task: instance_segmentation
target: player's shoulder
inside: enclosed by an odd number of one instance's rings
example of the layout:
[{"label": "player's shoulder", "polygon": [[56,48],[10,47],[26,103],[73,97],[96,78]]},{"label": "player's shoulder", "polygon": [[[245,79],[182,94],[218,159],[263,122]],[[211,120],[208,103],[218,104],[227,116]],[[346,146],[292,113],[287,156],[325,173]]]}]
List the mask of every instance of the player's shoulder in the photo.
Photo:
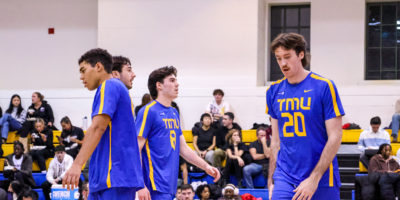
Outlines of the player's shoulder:
[{"label": "player's shoulder", "polygon": [[150,102],[141,108],[140,109],[138,113],[138,115],[144,115],[144,114],[148,115],[155,112],[157,110],[156,106],[157,102],[154,100]]},{"label": "player's shoulder", "polygon": [[123,82],[119,80],[121,79],[116,78],[112,78],[105,81],[106,86],[108,86],[116,88],[125,88],[126,90],[126,86],[122,83]]},{"label": "player's shoulder", "polygon": [[286,79],[286,77],[283,78],[273,82],[267,87],[266,91],[267,95],[269,93],[273,93],[277,91],[277,88],[281,87],[284,83]]},{"label": "player's shoulder", "polygon": [[310,75],[311,79],[316,86],[323,86],[327,87],[325,86],[331,87],[329,86],[334,86],[334,84],[333,80],[327,78],[316,73],[312,72],[309,73],[311,73]]}]

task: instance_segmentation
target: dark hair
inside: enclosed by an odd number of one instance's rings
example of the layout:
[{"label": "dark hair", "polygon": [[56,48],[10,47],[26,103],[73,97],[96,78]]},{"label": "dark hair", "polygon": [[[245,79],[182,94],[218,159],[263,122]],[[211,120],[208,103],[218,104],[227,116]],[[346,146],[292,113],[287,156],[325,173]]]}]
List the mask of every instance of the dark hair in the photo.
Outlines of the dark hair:
[{"label": "dark hair", "polygon": [[36,94],[40,100],[41,101],[45,100],[44,99],[44,95],[43,95],[39,92],[38,93],[37,91],[33,93]]},{"label": "dark hair", "polygon": [[372,118],[371,117],[370,124],[373,125],[380,125],[381,123],[381,121],[380,117],[376,116]]},{"label": "dark hair", "polygon": [[387,146],[388,146],[392,149],[391,145],[387,143],[383,143],[385,144],[381,144],[379,147],[379,149],[377,153],[378,154],[382,154],[383,149]]},{"label": "dark hair", "polygon": [[19,97],[20,103],[20,104],[17,109],[17,116],[20,117],[21,113],[23,110],[21,99],[21,97],[17,94],[13,94],[15,95],[12,95],[8,109],[6,110],[6,114],[7,113],[11,114],[13,110],[13,106],[14,107],[12,103],[12,100],[17,97],[18,99]]},{"label": "dark hair", "polygon": [[150,95],[151,94],[145,93],[142,97],[142,101],[141,106],[143,106],[147,104],[152,101],[152,99]]},{"label": "dark hair", "polygon": [[65,148],[64,145],[59,145],[55,147],[54,152],[65,152]]},{"label": "dark hair", "polygon": [[213,92],[213,96],[217,95],[218,94],[219,94],[223,96],[224,96],[224,93],[222,89],[215,89]]},{"label": "dark hair", "polygon": [[205,117],[207,117],[211,118],[211,115],[208,113],[203,113],[201,116],[200,121],[202,122]]},{"label": "dark hair", "polygon": [[129,58],[121,56],[114,56],[113,55],[112,60],[113,58],[112,71],[117,71],[121,73],[122,71],[122,67],[123,65],[127,65],[127,64],[131,65],[131,63],[129,59]]},{"label": "dark hair", "polygon": [[281,33],[272,41],[271,46],[271,51],[274,53],[277,48],[282,47],[287,50],[289,50],[293,49],[296,53],[297,57],[298,56],[300,52],[304,52],[304,58],[300,61],[302,62],[302,66],[304,67],[308,66],[309,62],[309,56],[306,49],[307,42],[306,41],[302,35],[295,33]]},{"label": "dark hair", "polygon": [[177,186],[177,190],[181,190],[181,186]]},{"label": "dark hair", "polygon": [[15,193],[19,196],[23,191],[24,193],[24,184],[19,182],[20,181],[15,180],[10,183],[10,184],[13,191]]},{"label": "dark hair", "polygon": [[88,191],[89,190],[88,186],[88,182],[86,180],[82,185],[82,191]]},{"label": "dark hair", "polygon": [[191,189],[193,193],[194,191],[193,187],[189,184],[184,184],[182,185],[181,186],[181,190],[183,191],[189,189]]},{"label": "dark hair", "polygon": [[112,71],[112,64],[113,60],[111,54],[109,54],[107,50],[99,48],[95,48],[88,51],[81,56],[78,62],[78,64],[81,64],[83,62],[89,63],[93,68],[99,61],[104,67],[104,70],[108,73],[110,74]]},{"label": "dark hair", "polygon": [[148,84],[148,88],[150,92],[151,97],[154,99],[155,99],[158,97],[158,93],[156,85],[157,82],[163,83],[163,82],[166,76],[173,75],[177,76],[177,71],[175,67],[171,66],[166,66],[155,70],[149,75]]},{"label": "dark hair", "polygon": [[231,120],[234,120],[234,114],[231,112],[227,112],[223,115],[227,115]]},{"label": "dark hair", "polygon": [[32,199],[33,200],[38,200],[39,196],[37,192],[33,190],[25,190],[27,191],[23,191],[20,196],[22,200],[23,196],[24,198],[31,197]]},{"label": "dark hair", "polygon": [[208,184],[205,184],[198,186],[195,193],[196,193],[197,197],[201,198],[200,199],[202,198],[201,193],[205,190],[203,189],[208,188],[210,193],[210,197],[211,195],[211,189],[209,185]]},{"label": "dark hair", "polygon": [[21,147],[23,152],[25,151],[24,147],[22,143],[19,141],[17,140],[13,142],[14,147],[14,149],[16,145],[17,147],[17,145]]},{"label": "dark hair", "polygon": [[71,122],[68,116],[66,116],[62,118],[60,122],[60,123],[71,124]]},{"label": "dark hair", "polygon": [[265,131],[266,133],[267,128],[264,126],[259,126],[256,131],[256,135],[258,136],[259,135],[259,131]]}]

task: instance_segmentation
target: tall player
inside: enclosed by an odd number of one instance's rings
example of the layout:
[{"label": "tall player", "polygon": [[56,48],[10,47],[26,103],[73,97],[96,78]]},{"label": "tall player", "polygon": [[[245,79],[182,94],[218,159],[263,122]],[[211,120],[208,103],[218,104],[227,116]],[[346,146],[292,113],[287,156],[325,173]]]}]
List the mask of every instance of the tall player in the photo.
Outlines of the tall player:
[{"label": "tall player", "polygon": [[274,53],[281,70],[285,77],[271,84],[266,93],[266,112],[271,116],[272,134],[269,178],[268,182],[270,194],[273,200],[290,199],[340,199],[339,187],[341,186],[336,155],[340,146],[342,134],[341,124],[344,113],[340,99],[335,85],[331,80],[324,78],[319,75],[304,69],[308,62],[306,55],[306,42],[303,36],[293,33],[279,34],[271,44],[271,49]]},{"label": "tall player", "polygon": [[144,175],[145,189],[139,191],[139,199],[148,199],[148,190],[152,200],[162,200],[173,199],[176,190],[179,167],[179,154],[187,161],[206,171],[206,173],[214,177],[216,182],[220,178],[220,174],[218,170],[207,163],[201,158],[188,146],[182,133],[179,115],[176,109],[171,107],[171,103],[178,95],[178,83],[176,77],[177,72],[175,68],[171,66],[157,69],[150,74],[148,81],[148,87],[151,95],[154,100],[139,111],[136,121],[139,145],[142,152],[142,159]]},{"label": "tall player", "polygon": [[133,118],[132,103],[126,86],[118,79],[112,77],[112,57],[106,50],[100,49],[92,49],[84,54],[79,60],[79,69],[84,86],[90,90],[97,89],[92,108],[92,124],[88,129],[81,149],[71,168],[66,174],[63,180],[63,184],[69,189],[74,185],[77,186],[79,181],[81,169],[84,163],[88,160],[91,154],[91,161],[89,169],[89,199],[116,199],[134,199],[136,190],[143,188],[143,178],[135,126],[133,122]]}]

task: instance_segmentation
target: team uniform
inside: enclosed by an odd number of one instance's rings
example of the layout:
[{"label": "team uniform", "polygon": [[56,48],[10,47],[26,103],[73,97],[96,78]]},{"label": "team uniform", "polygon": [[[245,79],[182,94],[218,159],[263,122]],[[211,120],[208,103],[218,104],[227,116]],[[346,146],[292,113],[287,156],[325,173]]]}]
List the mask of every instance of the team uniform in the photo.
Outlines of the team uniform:
[{"label": "team uniform", "polygon": [[[274,181],[274,189],[272,199],[292,199],[295,193],[293,191],[304,179],[308,178],[319,160],[328,138],[325,121],[345,114],[336,88],[333,82],[314,73],[310,72],[306,78],[301,82],[297,84],[291,84],[284,78],[275,82],[267,89],[266,96],[266,100],[267,104],[266,111],[271,117],[278,120],[278,124],[280,143],[280,148],[277,159],[275,172],[273,177]],[[339,174],[337,158],[335,157],[320,181],[318,187],[312,199],[339,199],[340,178]]]},{"label": "team uniform", "polygon": [[153,200],[159,200],[172,199],[176,191],[179,168],[179,160],[180,144],[179,139],[182,134],[179,115],[176,109],[172,107],[166,107],[156,101],[152,101],[140,110],[136,119],[137,135],[147,139],[142,151],[143,172],[144,180],[146,186],[150,192],[151,198]]},{"label": "team uniform", "polygon": [[98,115],[103,114],[107,115],[112,119],[107,127],[91,157],[89,171],[89,191],[90,189],[89,199],[130,199],[134,200],[136,191],[144,187],[142,171],[140,161],[140,157],[133,115],[133,105],[126,87],[119,79],[113,78],[103,82],[97,89],[94,100],[92,110],[92,118]]}]

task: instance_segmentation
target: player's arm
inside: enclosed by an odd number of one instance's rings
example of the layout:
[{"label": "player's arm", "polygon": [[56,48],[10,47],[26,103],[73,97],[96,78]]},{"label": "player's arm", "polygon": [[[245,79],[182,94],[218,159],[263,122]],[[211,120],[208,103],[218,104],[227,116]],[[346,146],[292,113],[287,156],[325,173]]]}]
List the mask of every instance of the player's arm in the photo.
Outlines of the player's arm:
[{"label": "player's arm", "polygon": [[271,140],[271,150],[269,168],[268,182],[269,196],[271,197],[273,189],[273,175],[276,167],[277,155],[280,148],[279,130],[278,127],[278,120],[273,118],[271,118],[272,137]]},{"label": "player's arm", "polygon": [[73,186],[78,187],[79,180],[81,172],[82,167],[86,162],[94,151],[107,127],[111,120],[109,116],[104,114],[99,114],[101,115],[96,115],[93,119],[91,126],[87,130],[85,138],[84,138],[82,147],[79,152],[76,158],[71,167],[67,172],[64,177],[63,182],[62,181],[63,187],[67,185],[67,189],[72,189]]},{"label": "player's arm", "polygon": [[210,166],[206,161],[198,156],[187,144],[183,135],[181,135],[179,139],[180,139],[180,154],[185,160],[202,169],[208,174],[215,178],[214,181],[215,183],[220,178],[220,174],[218,170],[214,167]]}]

